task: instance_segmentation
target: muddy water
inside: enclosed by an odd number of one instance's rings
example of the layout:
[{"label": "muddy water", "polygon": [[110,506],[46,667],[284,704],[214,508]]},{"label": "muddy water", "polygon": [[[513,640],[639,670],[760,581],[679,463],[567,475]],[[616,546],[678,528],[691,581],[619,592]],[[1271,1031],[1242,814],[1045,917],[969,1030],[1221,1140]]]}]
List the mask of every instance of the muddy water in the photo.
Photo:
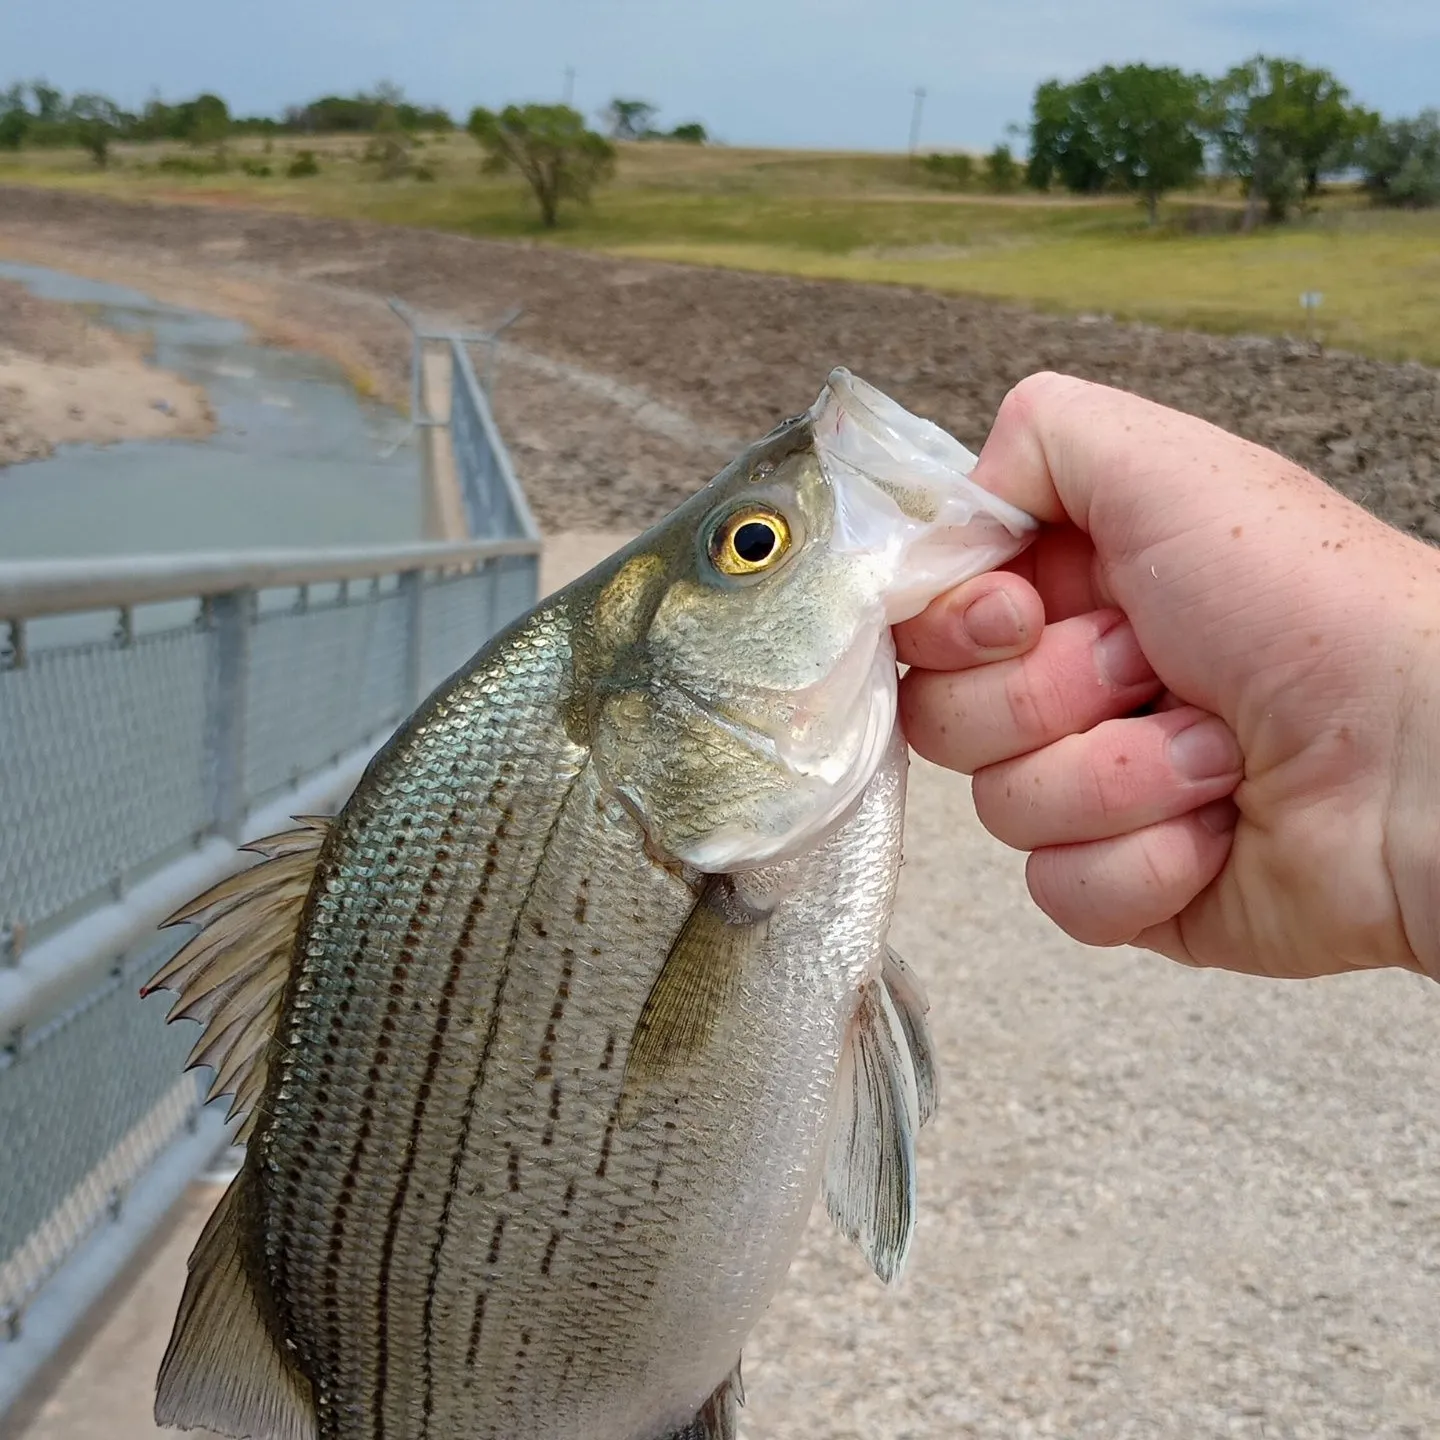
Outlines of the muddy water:
[{"label": "muddy water", "polygon": [[160,302],[137,291],[33,266],[0,262],[0,277],[20,281],[42,298],[85,305],[97,323],[153,337],[153,364],[204,386],[215,415],[215,433],[204,441],[133,441],[108,446],[66,445],[44,460],[0,468],[0,559],[410,542],[424,538],[419,457],[404,417],[359,395],[338,367],[326,359],[257,345],[245,325]]}]

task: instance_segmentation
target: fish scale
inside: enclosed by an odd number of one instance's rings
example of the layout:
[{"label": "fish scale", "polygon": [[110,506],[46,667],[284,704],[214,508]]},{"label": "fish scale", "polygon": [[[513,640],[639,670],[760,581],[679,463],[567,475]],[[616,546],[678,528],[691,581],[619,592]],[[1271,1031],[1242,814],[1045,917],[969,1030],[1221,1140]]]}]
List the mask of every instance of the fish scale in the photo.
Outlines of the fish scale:
[{"label": "fish scale", "polygon": [[266,1440],[734,1440],[741,1349],[783,1280],[816,1197],[887,1282],[904,1268],[916,1226],[915,1133],[935,1107],[935,1080],[919,984],[887,946],[903,830],[906,748],[894,724],[896,667],[888,626],[941,589],[1022,549],[1029,523],[967,484],[955,444],[838,371],[815,408],[767,435],[663,523],[496,636],[407,722],[373,760],[340,816],[255,843],[265,861],[176,913],[203,928],[151,982],[180,991],[177,1009],[210,1025],[193,1055],[232,1088],[250,1140],[244,1166],[199,1240],[157,1390],[157,1420]]}]

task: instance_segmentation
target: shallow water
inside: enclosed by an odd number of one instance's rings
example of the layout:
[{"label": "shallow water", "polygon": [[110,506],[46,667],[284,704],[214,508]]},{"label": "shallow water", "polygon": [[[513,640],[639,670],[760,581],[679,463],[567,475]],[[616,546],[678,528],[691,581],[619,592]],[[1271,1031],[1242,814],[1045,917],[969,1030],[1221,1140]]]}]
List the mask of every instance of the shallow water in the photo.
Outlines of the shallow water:
[{"label": "shallow water", "polygon": [[154,337],[153,363],[204,386],[216,419],[215,433],[206,440],[133,441],[107,446],[60,446],[51,458],[0,468],[0,559],[411,542],[424,538],[418,451],[402,415],[359,396],[337,365],[322,358],[258,345],[241,323],[160,302],[134,290],[28,265],[0,262],[0,277],[21,282],[38,297],[86,305],[99,324]]}]

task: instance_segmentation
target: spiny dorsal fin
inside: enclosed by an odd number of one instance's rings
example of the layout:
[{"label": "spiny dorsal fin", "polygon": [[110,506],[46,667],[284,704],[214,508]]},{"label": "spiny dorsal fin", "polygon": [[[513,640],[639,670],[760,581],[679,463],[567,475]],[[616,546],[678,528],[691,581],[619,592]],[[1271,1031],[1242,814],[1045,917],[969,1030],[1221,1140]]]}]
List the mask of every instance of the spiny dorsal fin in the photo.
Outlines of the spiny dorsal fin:
[{"label": "spiny dorsal fin", "polygon": [[277,1344],[245,1262],[243,1245],[249,1180],[243,1170],[222,1198],[191,1254],[186,1284],[171,1339],[159,1371],[154,1414],[157,1425],[189,1429],[203,1428],[242,1440],[314,1440],[317,1430],[312,1387]]},{"label": "spiny dorsal fin", "polygon": [[264,856],[261,862],[221,882],[167,918],[163,926],[192,922],[202,927],[142,989],[142,997],[162,988],[179,994],[167,1019],[197,1019],[203,1027],[186,1067],[209,1066],[216,1072],[206,1102],[226,1093],[235,1096],[229,1115],[248,1114],[238,1139],[248,1138],[254,1122],[253,1107],[264,1087],[269,1039],[273,1036],[299,918],[313,880],[315,865],[331,821],[320,817],[299,817],[299,828],[252,842],[241,848]]},{"label": "spiny dorsal fin", "polygon": [[926,1017],[929,1007],[921,982],[893,948],[887,946],[881,975],[899,1017],[906,1039],[916,1080],[920,1126],[924,1126],[932,1119],[938,1107],[938,1072]]},{"label": "spiny dorsal fin", "polygon": [[915,1138],[919,1125],[919,1100],[909,1044],[887,986],[873,978],[863,986],[842,1061],[838,1093],[839,1116],[827,1159],[824,1186],[827,1210],[837,1227],[862,1250],[877,1275],[888,1284],[900,1278],[914,1234],[917,1204]]},{"label": "spiny dorsal fin", "polygon": [[716,1390],[690,1423],[683,1428],[667,1435],[661,1440],[738,1440],[738,1407],[744,1404],[744,1393],[738,1360],[734,1371]]},{"label": "spiny dorsal fin", "polygon": [[655,1090],[690,1064],[710,1044],[734,996],[747,960],[767,934],[768,917],[745,904],[723,876],[707,877],[701,893],[675,941],[643,1007],[629,1046],[619,1114],[622,1129],[637,1124]]}]

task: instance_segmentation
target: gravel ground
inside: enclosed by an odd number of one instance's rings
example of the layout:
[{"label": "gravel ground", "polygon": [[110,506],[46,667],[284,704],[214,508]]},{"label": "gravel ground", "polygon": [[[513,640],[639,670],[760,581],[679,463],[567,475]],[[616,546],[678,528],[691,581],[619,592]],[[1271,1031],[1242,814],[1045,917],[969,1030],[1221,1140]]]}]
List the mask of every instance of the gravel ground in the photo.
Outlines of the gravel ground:
[{"label": "gravel ground", "polygon": [[[1050,1436],[1100,1440],[1424,1440],[1440,1434],[1440,1369],[1431,1335],[1440,1316],[1440,1129],[1435,1125],[1440,1006],[1430,981],[1389,973],[1300,985],[1186,971],[1129,950],[1092,951],[1062,938],[1027,901],[1020,858],[995,844],[976,822],[964,780],[917,761],[895,942],[927,982],[942,1073],[942,1112],[921,1139],[921,1229],[906,1282],[887,1293],[817,1215],[789,1284],[747,1351],[747,1440],[903,1440]],[[376,297],[387,292],[475,321],[522,301],[529,309],[503,361],[498,413],[551,539],[546,560],[552,583],[608,552],[620,537],[573,532],[638,529],[711,471],[728,433],[749,435],[808,401],[830,363],[844,362],[978,443],[1006,384],[1041,364],[1099,376],[1187,406],[1304,459],[1393,521],[1434,537],[1440,472],[1437,376],[1421,369],[1057,320],[904,292],[685,271],[295,218],[104,206],[87,198],[1,194],[0,254],[40,245],[135,282],[162,269],[260,321],[269,309],[374,368],[377,386],[404,379],[404,344]],[[94,1348],[37,1419],[28,1440],[144,1437],[149,1368],[168,1330],[185,1247],[170,1246],[168,1265],[125,1301],[108,1359]],[[675,427],[676,412],[702,418],[694,439]]]}]

